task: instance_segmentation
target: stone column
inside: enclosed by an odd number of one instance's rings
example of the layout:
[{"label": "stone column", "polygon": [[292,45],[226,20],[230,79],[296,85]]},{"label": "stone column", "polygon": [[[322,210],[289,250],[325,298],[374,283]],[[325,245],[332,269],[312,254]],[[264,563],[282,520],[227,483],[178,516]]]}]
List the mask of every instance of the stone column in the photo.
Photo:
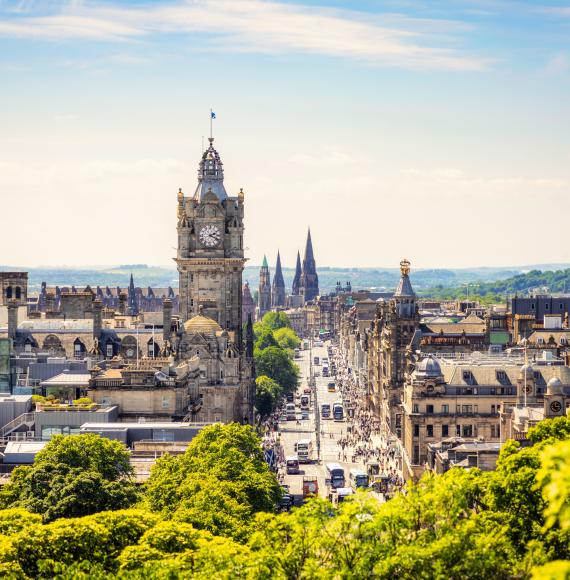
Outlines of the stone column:
[{"label": "stone column", "polygon": [[165,341],[170,339],[171,335],[172,317],[172,310],[173,308],[171,299],[165,298],[163,301],[163,337]]},{"label": "stone column", "polygon": [[18,325],[18,303],[16,299],[11,299],[8,303],[8,337],[13,340],[15,339]]}]

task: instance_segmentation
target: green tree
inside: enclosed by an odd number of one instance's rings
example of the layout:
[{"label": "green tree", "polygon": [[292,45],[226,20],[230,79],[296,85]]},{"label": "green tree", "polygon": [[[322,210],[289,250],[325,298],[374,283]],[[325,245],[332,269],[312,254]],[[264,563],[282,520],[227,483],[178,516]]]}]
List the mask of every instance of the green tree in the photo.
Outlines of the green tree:
[{"label": "green tree", "polygon": [[248,533],[247,524],[253,513],[260,511],[272,511],[280,496],[280,486],[265,462],[259,438],[250,426],[235,424],[215,425],[203,429],[191,443],[184,454],[177,457],[165,456],[157,461],[151,472],[145,496],[146,503],[150,509],[167,517],[190,523],[199,528],[241,539]]},{"label": "green tree", "polygon": [[534,443],[546,443],[570,439],[570,417],[566,416],[542,420],[535,426],[528,430],[528,438]]},{"label": "green tree", "polygon": [[256,336],[256,340],[254,344],[255,351],[261,351],[271,346],[278,346],[278,343],[276,339],[272,330],[264,326]]},{"label": "green tree", "polygon": [[256,393],[255,406],[262,418],[269,416],[276,408],[282,395],[282,390],[279,384],[275,381],[266,376],[258,376],[256,380]]},{"label": "green tree", "polygon": [[279,346],[284,349],[289,350],[293,350],[299,347],[300,340],[296,334],[292,329],[287,327],[276,329],[273,334],[276,341]]},{"label": "green tree", "polygon": [[138,496],[129,461],[129,451],[121,443],[90,434],[67,437],[55,436],[37,456],[33,465],[19,467],[14,470],[9,483],[0,489],[0,504],[4,507],[20,507],[43,516],[44,521],[50,521],[62,517],[76,517],[104,510],[122,509],[130,506],[136,501]]},{"label": "green tree", "polygon": [[269,347],[261,351],[256,353],[255,360],[256,369],[259,376],[266,376],[277,382],[285,392],[295,390],[297,386],[299,371],[297,365],[291,360],[286,351],[278,347]]},{"label": "green tree", "polygon": [[273,331],[282,328],[291,326],[290,320],[285,313],[277,311],[270,311],[265,314],[262,319],[262,325],[267,328]]}]

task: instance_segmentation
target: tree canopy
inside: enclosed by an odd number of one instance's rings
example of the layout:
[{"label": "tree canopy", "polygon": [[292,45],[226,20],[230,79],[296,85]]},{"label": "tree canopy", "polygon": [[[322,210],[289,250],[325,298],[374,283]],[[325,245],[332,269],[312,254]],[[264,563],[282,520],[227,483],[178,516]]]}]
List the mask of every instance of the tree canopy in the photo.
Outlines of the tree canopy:
[{"label": "tree canopy", "polygon": [[0,506],[5,507],[21,507],[43,516],[46,522],[62,517],[82,516],[104,510],[120,509],[131,506],[137,499],[137,493],[133,478],[133,472],[129,459],[129,451],[122,443],[91,434],[67,437],[62,435],[53,437],[43,450],[37,454],[33,465],[17,467],[13,472],[9,483],[0,489]]}]

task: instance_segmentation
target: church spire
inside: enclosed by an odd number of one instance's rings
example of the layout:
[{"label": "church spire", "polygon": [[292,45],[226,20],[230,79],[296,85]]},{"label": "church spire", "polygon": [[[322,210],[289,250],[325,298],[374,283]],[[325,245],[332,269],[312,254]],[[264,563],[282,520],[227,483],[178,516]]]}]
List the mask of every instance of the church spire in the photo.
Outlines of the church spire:
[{"label": "church spire", "polygon": [[315,299],[319,294],[319,287],[316,263],[314,257],[310,228],[309,227],[302,270],[300,289],[301,287],[301,292],[304,296],[305,301],[309,301]]},{"label": "church spire", "polygon": [[271,309],[271,284],[269,267],[266,256],[264,256],[259,276],[258,301],[258,320],[261,320],[264,314]]},{"label": "church spire", "polygon": [[139,310],[137,301],[136,290],[135,290],[133,274],[131,272],[127,298],[128,306],[128,311],[130,315],[135,316],[139,314]]},{"label": "church spire", "polygon": [[300,295],[300,289],[302,270],[300,254],[298,250],[297,257],[296,268],[294,277],[292,285],[292,295]]},{"label": "church spire", "polygon": [[286,297],[285,284],[283,276],[280,255],[278,250],[275,273],[273,278],[272,293],[272,308],[281,308],[285,307],[286,301]]}]

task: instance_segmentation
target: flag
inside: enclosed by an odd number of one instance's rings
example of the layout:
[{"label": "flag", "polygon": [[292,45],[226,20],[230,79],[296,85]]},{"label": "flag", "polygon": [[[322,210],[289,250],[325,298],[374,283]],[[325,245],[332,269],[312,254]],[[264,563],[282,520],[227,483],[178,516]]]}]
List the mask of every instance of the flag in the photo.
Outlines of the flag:
[{"label": "flag", "polygon": [[215,119],[216,118],[216,114],[215,112],[211,110],[210,112],[211,116],[211,119]]}]

